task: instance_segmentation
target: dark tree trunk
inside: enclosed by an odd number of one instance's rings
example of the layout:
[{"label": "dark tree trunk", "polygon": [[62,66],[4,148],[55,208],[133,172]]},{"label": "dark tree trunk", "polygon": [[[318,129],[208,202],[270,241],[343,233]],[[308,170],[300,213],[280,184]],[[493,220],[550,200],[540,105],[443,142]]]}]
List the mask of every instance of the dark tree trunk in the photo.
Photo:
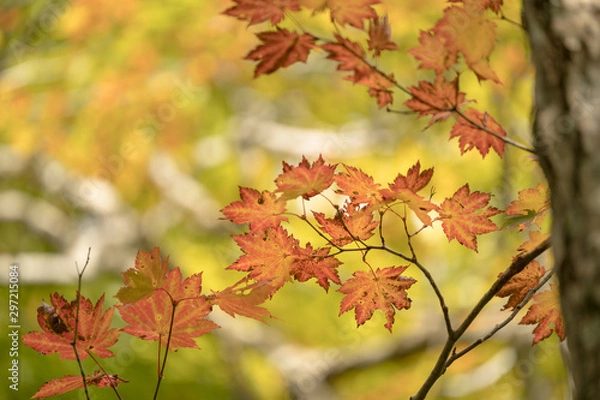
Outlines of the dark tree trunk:
[{"label": "dark tree trunk", "polygon": [[549,182],[553,215],[552,244],[559,281],[563,314],[565,319],[571,372],[575,386],[575,396],[577,400],[597,399],[600,394],[600,0],[523,0],[523,20],[529,35],[532,56],[536,71],[535,94],[534,137],[540,163]]}]

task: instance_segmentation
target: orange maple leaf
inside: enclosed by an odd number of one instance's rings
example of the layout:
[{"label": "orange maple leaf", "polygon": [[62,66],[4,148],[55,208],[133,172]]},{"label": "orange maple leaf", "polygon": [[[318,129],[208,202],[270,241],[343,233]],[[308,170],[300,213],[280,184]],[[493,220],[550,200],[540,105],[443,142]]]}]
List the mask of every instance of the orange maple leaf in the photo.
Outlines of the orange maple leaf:
[{"label": "orange maple leaf", "polygon": [[439,207],[437,220],[441,220],[443,229],[449,241],[455,239],[466,247],[477,252],[477,240],[476,235],[492,232],[499,229],[488,217],[501,213],[502,211],[490,206],[486,207],[492,195],[476,191],[470,194],[469,184],[466,184],[459,189],[455,193],[451,198],[447,198]]},{"label": "orange maple leaf", "polygon": [[290,266],[298,254],[299,243],[292,235],[288,235],[287,231],[280,226],[262,231],[254,231],[239,235],[232,236],[244,253],[239,259],[227,268],[242,271],[249,271],[248,277],[257,281],[268,281],[275,291],[283,286],[286,281],[290,280]]},{"label": "orange maple leaf", "polygon": [[419,46],[418,46],[407,51],[420,62],[419,69],[432,69],[439,75],[444,71],[448,69],[457,62],[457,56],[455,52],[450,52],[446,46],[442,37],[436,33],[421,31],[419,38]]},{"label": "orange maple leaf", "polygon": [[307,200],[328,188],[333,182],[333,178],[337,164],[331,165],[326,165],[321,155],[316,161],[311,164],[303,155],[301,163],[295,167],[283,162],[283,172],[275,180],[277,187],[277,191],[282,193],[280,200],[289,200],[301,196]]},{"label": "orange maple leaf", "polygon": [[113,352],[107,349],[117,342],[121,329],[110,328],[114,312],[114,307],[110,307],[103,314],[104,294],[100,297],[95,306],[83,296],[79,296],[79,306],[77,300],[69,302],[61,295],[55,293],[50,296],[51,305],[43,303],[38,309],[37,321],[44,332],[31,332],[23,336],[23,343],[42,354],[60,353],[60,359],[68,359],[75,360],[76,356],[72,344],[75,338],[75,327],[77,322],[77,334],[76,345],[79,358],[84,361],[90,352],[99,357],[104,358],[114,356]]},{"label": "orange maple leaf", "polygon": [[519,223],[519,230],[523,230],[527,227],[533,224],[541,227],[544,218],[550,207],[549,190],[547,186],[540,184],[538,184],[536,188],[532,188],[519,191],[518,195],[519,199],[512,202],[506,210],[506,215],[514,215],[519,216],[513,219]]},{"label": "orange maple leaf", "polygon": [[283,221],[287,221],[287,218],[281,215],[286,211],[285,201],[278,200],[274,193],[265,190],[261,193],[255,189],[240,187],[240,193],[241,201],[237,201],[232,203],[221,210],[228,220],[238,224],[250,223],[250,230],[261,230],[279,225]]},{"label": "orange maple leaf", "polygon": [[181,282],[182,276],[179,267],[169,271],[166,284],[154,293],[151,297],[140,300],[132,304],[118,306],[121,316],[129,325],[122,329],[126,332],[145,340],[160,340],[162,345],[166,347],[169,336],[169,330],[172,323],[172,331],[168,350],[175,350],[179,347],[198,348],[194,339],[203,335],[220,326],[205,318],[209,313],[211,309],[210,305],[200,293],[201,289],[201,274],[196,274]]},{"label": "orange maple leaf", "polygon": [[385,17],[371,19],[368,32],[369,36],[368,45],[369,50],[374,51],[373,55],[377,57],[385,50],[398,50],[398,46],[393,42],[391,40],[391,29],[386,15]]},{"label": "orange maple leaf", "polygon": [[355,318],[358,326],[363,324],[372,317],[373,313],[378,309],[384,312],[387,321],[384,326],[391,332],[395,317],[396,310],[407,309],[411,307],[411,302],[406,291],[417,281],[410,277],[401,276],[408,266],[401,266],[397,267],[389,267],[368,272],[358,271],[337,290],[346,295],[341,302],[340,315],[355,308]]},{"label": "orange maple leaf", "polygon": [[381,0],[327,0],[327,7],[329,8],[330,12],[331,21],[338,23],[342,26],[348,24],[362,30],[364,24],[364,20],[368,19],[377,18],[377,13],[370,5],[379,4]]},{"label": "orange maple leaf", "polygon": [[506,133],[502,127],[490,116],[486,112],[484,114],[477,110],[470,108],[464,114],[469,120],[460,116],[451,131],[450,138],[459,137],[459,146],[462,154],[475,148],[479,151],[484,159],[488,153],[491,146],[501,158],[504,152],[504,141],[480,128],[483,127],[501,137],[506,137]]},{"label": "orange maple leaf", "polygon": [[373,178],[357,168],[343,164],[347,172],[341,172],[335,175],[335,181],[339,189],[336,190],[337,193],[348,196],[354,206],[367,206],[367,209],[375,209],[389,201],[383,196],[380,184],[374,182]]},{"label": "orange maple leaf", "polygon": [[416,162],[408,171],[406,176],[400,173],[396,177],[393,183],[389,184],[389,189],[385,189],[381,191],[383,198],[390,200],[396,200],[407,205],[426,226],[431,226],[432,220],[428,213],[433,210],[437,209],[436,205],[416,193],[424,188],[429,182],[433,174],[433,168],[427,169],[421,172],[420,162]]},{"label": "orange maple leaf", "polygon": [[154,290],[162,286],[165,282],[168,269],[168,257],[162,260],[159,247],[155,247],[152,252],[139,251],[137,254],[134,267],[127,270],[122,275],[125,285],[117,293],[115,297],[124,304],[132,303],[136,301],[152,294]]},{"label": "orange maple leaf", "polygon": [[264,322],[272,316],[269,311],[258,305],[265,302],[273,293],[273,287],[269,285],[269,281],[261,281],[248,284],[249,278],[245,277],[233,285],[220,291],[215,292],[207,297],[207,301],[211,304],[217,305],[223,311],[233,317],[240,315],[255,319]]},{"label": "orange maple leaf", "polygon": [[544,267],[534,260],[530,263],[520,272],[512,277],[495,295],[501,298],[510,296],[507,302],[503,307],[502,310],[510,309],[513,310],[520,304],[527,295],[530,289],[535,288],[546,271]]},{"label": "orange maple leaf", "polygon": [[408,88],[413,97],[404,103],[410,109],[417,112],[419,117],[428,115],[432,115],[428,125],[429,126],[438,121],[444,121],[452,115],[453,111],[459,109],[469,101],[465,101],[465,93],[459,91],[458,86],[458,76],[452,82],[448,81],[441,75],[436,75],[436,79],[434,83],[424,81],[420,81],[417,87],[412,86]]},{"label": "orange maple leaf", "polygon": [[419,38],[419,46],[409,50],[410,54],[421,62],[419,68],[435,70],[438,76],[450,68],[458,61],[458,55],[462,54],[468,67],[475,73],[479,80],[489,79],[500,84],[499,79],[490,66],[488,60],[495,45],[496,39],[496,24],[485,16],[484,12],[487,7],[499,13],[500,4],[495,0],[491,0],[482,4],[477,0],[464,1],[466,7],[452,6],[444,9],[444,15],[437,23],[431,31],[426,32],[422,31]]},{"label": "orange maple leaf", "polygon": [[297,62],[306,62],[311,49],[315,48],[315,37],[306,33],[300,34],[284,29],[278,27],[276,31],[270,31],[257,33],[256,35],[264,44],[258,46],[247,54],[245,58],[250,60],[259,61],[254,73],[255,78],[263,74],[268,74],[272,73],[278,69],[287,67]]},{"label": "orange maple leaf", "polygon": [[[32,397],[32,399],[40,399],[56,395],[60,395],[72,390],[84,387],[82,377],[80,376],[67,375],[63,377],[51,380],[43,384],[41,388]],[[99,370],[93,373],[95,374],[86,376],[86,384],[89,388],[91,386],[104,387],[116,387],[120,383],[129,382],[115,375],[107,375]]]},{"label": "orange maple leaf", "polygon": [[348,203],[344,208],[339,211],[334,218],[326,218],[323,213],[313,212],[314,217],[320,225],[321,230],[326,233],[331,237],[331,243],[337,246],[342,247],[356,240],[367,240],[374,235],[373,231],[378,225],[378,221],[373,221],[373,212],[356,207]]},{"label": "orange maple leaf", "polygon": [[305,249],[300,249],[299,254],[295,262],[291,266],[290,273],[298,282],[305,282],[312,278],[317,279],[317,284],[324,288],[327,293],[330,286],[330,281],[340,285],[341,283],[337,269],[342,263],[334,257],[329,256],[330,249],[326,247],[314,249],[309,242]]},{"label": "orange maple leaf", "polygon": [[530,306],[529,310],[518,324],[538,324],[533,331],[534,335],[533,344],[534,345],[550,336],[554,330],[550,326],[552,325],[556,334],[562,342],[566,336],[564,321],[560,309],[560,302],[558,290],[556,286],[551,284],[549,290],[536,294],[533,298],[534,304]]},{"label": "orange maple leaf", "polygon": [[543,233],[539,231],[529,231],[529,240],[521,244],[516,250],[520,253],[526,253],[531,251],[544,241],[550,237],[550,234],[546,233]]},{"label": "orange maple leaf", "polygon": [[300,5],[298,0],[232,0],[237,4],[224,11],[223,13],[241,20],[248,20],[250,25],[257,24],[268,20],[274,25],[279,23],[284,19],[286,11],[300,11]]},{"label": "orange maple leaf", "polygon": [[329,53],[327,58],[338,62],[337,70],[344,71],[352,71],[354,74],[348,77],[348,80],[355,82],[359,80],[363,77],[371,73],[372,68],[365,60],[366,54],[359,44],[343,37],[335,33],[336,42],[328,42],[322,45],[321,48]]}]

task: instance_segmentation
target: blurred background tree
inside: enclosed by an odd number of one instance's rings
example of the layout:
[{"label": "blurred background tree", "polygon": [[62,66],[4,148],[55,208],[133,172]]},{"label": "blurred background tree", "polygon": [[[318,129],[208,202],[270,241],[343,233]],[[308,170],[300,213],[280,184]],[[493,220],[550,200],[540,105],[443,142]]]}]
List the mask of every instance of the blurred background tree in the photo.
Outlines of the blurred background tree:
[{"label": "blurred background tree", "polygon": [[[443,199],[468,180],[473,189],[497,193],[494,206],[505,208],[517,190],[532,186],[543,178],[536,164],[526,153],[510,148],[503,160],[491,154],[483,163],[476,154],[461,157],[455,141],[447,141],[449,125],[422,130],[427,122],[408,116],[380,111],[363,88],[344,82],[324,56],[253,81],[252,64],[241,59],[258,41],[242,24],[220,13],[230,5],[225,1],[3,0],[0,13],[0,265],[20,265],[20,322],[23,333],[37,328],[35,309],[55,289],[73,298],[76,285],[75,263],[83,264],[89,246],[92,250],[90,267],[84,278],[84,295],[93,299],[107,291],[109,304],[121,281],[119,273],[132,265],[137,250],[157,246],[188,273],[204,271],[205,288],[221,289],[240,278],[240,274],[223,270],[240,255],[230,235],[238,232],[233,225],[220,219],[220,209],[238,198],[238,185],[270,189],[283,161],[296,164],[304,154],[310,161],[322,154],[327,162],[344,162],[363,168],[380,181],[390,180],[419,160],[424,167],[436,166],[436,196]],[[217,315],[220,332],[200,339],[201,352],[183,349],[173,356],[162,389],[163,398],[196,399],[398,399],[412,395],[429,371],[443,332],[443,322],[429,288],[424,284],[411,290],[414,311],[399,314],[393,336],[382,327],[381,317],[357,330],[350,312],[338,318],[340,294],[310,283],[287,285],[268,306],[277,319],[267,325]],[[543,399],[563,397],[568,388],[555,337],[532,349],[529,327],[513,325],[472,354],[457,362],[430,395],[438,399]],[[456,317],[463,314],[507,264],[519,243],[514,234],[496,233],[482,239],[477,256],[434,231],[418,237],[417,251],[437,278]],[[499,20],[499,43],[491,62],[504,85],[479,84],[473,76],[462,77],[463,88],[523,142],[528,142],[532,76],[521,29]],[[153,385],[143,385],[155,376],[153,345],[127,336],[116,345],[116,357],[106,362],[107,369],[131,381],[121,391],[125,398],[150,397]],[[416,45],[419,29],[428,29],[444,8],[443,0],[389,0],[380,6],[389,16],[394,40],[403,51]],[[31,349],[20,347],[20,392],[0,389],[5,398],[29,398],[43,382],[62,375],[77,373],[75,364],[58,362],[58,356],[41,358]],[[406,54],[396,52],[378,61],[404,83],[417,82],[417,63]],[[496,300],[467,338],[474,339],[500,320],[501,300]],[[519,20],[518,4],[505,5],[506,16]],[[325,33],[328,21],[325,15],[310,27]],[[111,398],[112,392],[95,390],[95,398]],[[7,326],[6,313],[0,313],[0,324]],[[3,349],[9,338],[0,336]]]}]

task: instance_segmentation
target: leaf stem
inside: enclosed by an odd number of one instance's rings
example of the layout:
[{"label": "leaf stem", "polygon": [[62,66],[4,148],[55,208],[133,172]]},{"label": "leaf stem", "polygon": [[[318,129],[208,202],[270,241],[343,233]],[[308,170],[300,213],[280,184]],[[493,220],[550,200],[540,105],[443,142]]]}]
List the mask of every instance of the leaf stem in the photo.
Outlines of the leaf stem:
[{"label": "leaf stem", "polygon": [[[174,300],[170,293],[163,289],[167,294],[170,298],[172,303],[172,309],[169,330],[167,338],[167,342],[165,347],[165,351],[163,359],[162,364],[159,371],[157,383],[154,395],[153,400],[156,400],[158,395],[159,390],[162,380],[166,366],[167,359],[170,345],[174,323],[174,319],[176,307],[179,302]],[[159,347],[161,341],[159,339]]]}]

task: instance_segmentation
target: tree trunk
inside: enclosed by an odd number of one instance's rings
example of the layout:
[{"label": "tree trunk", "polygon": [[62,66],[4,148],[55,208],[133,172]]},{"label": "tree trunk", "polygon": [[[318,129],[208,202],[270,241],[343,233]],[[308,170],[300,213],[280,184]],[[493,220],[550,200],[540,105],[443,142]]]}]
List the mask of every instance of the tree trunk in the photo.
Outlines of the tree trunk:
[{"label": "tree trunk", "polygon": [[534,123],[533,132],[540,163],[549,183],[553,216],[552,243],[559,282],[563,315],[565,319],[571,371],[576,400],[597,399],[600,393],[600,0],[523,0],[523,20],[528,32],[533,60],[536,70]]}]

